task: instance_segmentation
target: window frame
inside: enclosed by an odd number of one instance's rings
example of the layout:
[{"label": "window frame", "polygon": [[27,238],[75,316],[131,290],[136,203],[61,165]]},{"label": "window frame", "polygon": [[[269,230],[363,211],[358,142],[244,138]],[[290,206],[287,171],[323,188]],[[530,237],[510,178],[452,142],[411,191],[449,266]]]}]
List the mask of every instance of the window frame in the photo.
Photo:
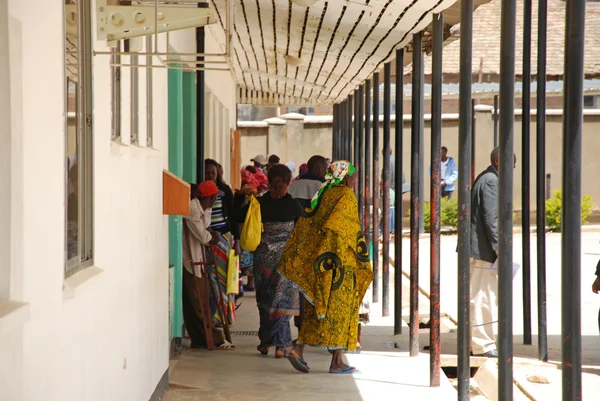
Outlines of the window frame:
[{"label": "window frame", "polygon": [[[78,251],[77,256],[69,259],[68,250],[68,198],[69,162],[65,167],[65,224],[64,228],[65,240],[65,278],[69,277],[82,270],[93,265],[93,249],[94,245],[93,214],[93,116],[92,73],[92,0],[77,0],[76,8],[77,18],[77,33],[78,79],[76,93],[76,131],[77,141],[78,193]],[[68,149],[68,125],[69,113],[65,112],[65,149]],[[68,110],[68,79],[65,72],[65,111]],[[64,48],[66,53],[66,29],[65,32],[65,44]],[[65,70],[67,61],[65,52]]]}]

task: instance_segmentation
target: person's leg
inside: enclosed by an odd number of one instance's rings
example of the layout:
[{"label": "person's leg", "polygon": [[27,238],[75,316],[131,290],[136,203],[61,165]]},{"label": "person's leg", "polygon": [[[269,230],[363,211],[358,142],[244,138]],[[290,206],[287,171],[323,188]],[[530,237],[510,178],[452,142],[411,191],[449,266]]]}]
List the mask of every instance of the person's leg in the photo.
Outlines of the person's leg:
[{"label": "person's leg", "polygon": [[471,347],[473,354],[478,355],[495,350],[496,348],[496,339],[494,327],[497,321],[497,300],[496,296],[497,288],[497,276],[489,269],[471,267],[470,308],[471,340]]},{"label": "person's leg", "polygon": [[[194,280],[194,277],[184,269],[183,276],[183,285],[182,298],[184,323],[187,331],[191,339],[191,345],[193,348],[206,347],[207,345],[205,331],[199,302],[197,298]],[[203,284],[198,286],[203,288]]]},{"label": "person's leg", "polygon": [[343,349],[337,349],[333,351],[329,372],[332,373],[354,373],[359,371],[355,368],[350,366],[344,363],[343,358]]}]

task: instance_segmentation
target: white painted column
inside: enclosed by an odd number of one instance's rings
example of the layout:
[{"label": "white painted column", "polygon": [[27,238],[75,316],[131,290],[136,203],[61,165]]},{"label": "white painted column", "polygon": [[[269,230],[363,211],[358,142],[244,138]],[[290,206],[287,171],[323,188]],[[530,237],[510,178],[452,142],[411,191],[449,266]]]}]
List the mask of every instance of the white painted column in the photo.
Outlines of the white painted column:
[{"label": "white painted column", "polygon": [[0,192],[0,299],[10,299],[10,278],[11,263],[11,151],[11,106],[10,73],[8,11],[8,0],[0,0],[0,123],[0,188],[3,188]]}]

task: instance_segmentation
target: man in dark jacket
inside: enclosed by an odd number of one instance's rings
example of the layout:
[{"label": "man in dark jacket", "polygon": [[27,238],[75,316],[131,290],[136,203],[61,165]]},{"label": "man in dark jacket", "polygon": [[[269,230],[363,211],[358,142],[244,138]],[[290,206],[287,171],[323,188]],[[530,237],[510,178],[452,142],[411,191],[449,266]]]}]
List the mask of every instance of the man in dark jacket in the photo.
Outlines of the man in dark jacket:
[{"label": "man in dark jacket", "polygon": [[497,357],[495,328],[497,324],[497,294],[498,280],[497,275],[492,269],[493,265],[497,258],[498,244],[498,179],[499,149],[495,148],[491,153],[491,165],[476,178],[471,193],[471,238],[470,245],[471,249],[470,272],[471,276],[470,287],[470,314],[471,336],[471,350],[474,355],[481,355],[489,357]]}]

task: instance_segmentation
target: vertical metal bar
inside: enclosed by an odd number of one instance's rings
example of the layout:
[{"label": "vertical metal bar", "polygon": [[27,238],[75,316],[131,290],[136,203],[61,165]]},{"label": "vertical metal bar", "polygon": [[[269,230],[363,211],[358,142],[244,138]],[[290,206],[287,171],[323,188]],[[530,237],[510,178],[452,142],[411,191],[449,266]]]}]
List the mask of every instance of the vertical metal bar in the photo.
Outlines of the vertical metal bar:
[{"label": "vertical metal bar", "polygon": [[[196,128],[197,136],[196,141],[197,179],[200,181],[204,181],[205,175],[204,170],[205,166],[204,162],[206,145],[205,147],[205,71],[196,71]],[[205,53],[205,31],[204,27],[198,27],[196,30],[196,48],[198,53]],[[204,57],[201,56],[197,57],[197,61],[203,61]],[[202,7],[199,3],[197,7]]]},{"label": "vertical metal bar", "polygon": [[473,30],[473,0],[465,0],[460,3],[461,12],[460,23],[461,28],[460,43],[460,50],[459,113],[461,117],[459,121],[459,149],[458,208],[462,211],[459,215],[458,226],[458,308],[457,353],[458,401],[465,401],[469,400],[470,384],[470,227],[471,203],[470,193],[471,187],[471,171],[470,167],[472,134],[471,130],[472,120],[471,96],[472,80],[472,52]]},{"label": "vertical metal bar", "polygon": [[372,116],[371,89],[371,81],[367,80],[365,83],[365,123],[364,127],[365,133],[364,160],[365,182],[364,199],[365,207],[363,224],[364,224],[363,230],[365,234],[368,247],[372,238],[370,234],[371,224],[371,206],[372,176],[371,153],[371,120]]},{"label": "vertical metal bar", "polygon": [[339,103],[335,106],[337,106],[337,119],[336,117],[337,122],[337,126],[336,130],[337,138],[336,155],[334,156],[334,160],[339,160],[341,159],[343,143],[343,138],[342,109],[343,103]]},{"label": "vertical metal bar", "polygon": [[516,12],[516,0],[503,0],[501,10],[501,49],[500,82],[499,166],[498,239],[498,298],[499,302],[498,319],[499,334],[497,342],[499,350],[498,364],[499,368],[498,385],[498,400],[509,401],[513,400],[513,324],[512,303],[513,289],[512,285],[513,245],[513,191],[514,157],[514,99]]},{"label": "vertical metal bar", "polygon": [[530,92],[531,82],[531,53],[532,19],[532,0],[524,0],[523,40],[523,74],[522,113],[522,166],[521,170],[522,174],[522,230],[523,268],[522,272],[523,276],[523,342],[528,345],[532,345],[531,308],[531,294],[530,237],[530,141],[531,106]]},{"label": "vertical metal bar", "polygon": [[404,81],[403,77],[404,61],[404,49],[398,49],[396,52],[396,68],[395,119],[395,177],[394,190],[396,191],[395,202],[395,227],[394,254],[395,265],[394,270],[395,274],[394,279],[394,335],[402,334],[402,278],[403,274],[402,269],[402,226],[403,208],[402,204],[403,158],[403,87]]},{"label": "vertical metal bar", "polygon": [[430,220],[431,224],[430,233],[430,386],[435,387],[440,386],[440,356],[441,352],[440,347],[440,237],[441,179],[441,169],[442,97],[442,63],[444,19],[442,14],[433,14],[433,23],[432,64],[432,93],[431,102],[432,106],[431,135],[431,195]]},{"label": "vertical metal bar", "polygon": [[582,168],[583,94],[584,64],[584,44],[586,0],[569,0],[566,6],[566,26],[563,116],[563,155],[562,178],[563,201],[562,208],[562,265],[561,284],[562,337],[562,400],[581,400],[582,394],[581,305],[581,190]]},{"label": "vertical metal bar", "polygon": [[342,136],[343,138],[341,159],[348,160],[348,143],[349,139],[348,134],[348,99],[345,99],[342,104],[342,114],[343,112],[342,121]]},{"label": "vertical metal bar", "polygon": [[345,109],[345,99],[340,103],[339,108],[340,118],[339,122],[340,126],[340,137],[339,154],[337,159],[340,160],[344,159],[345,153],[345,130],[346,122],[345,118],[346,114]]},{"label": "vertical metal bar", "polygon": [[357,129],[358,143],[358,151],[356,160],[356,164],[358,167],[359,178],[358,179],[358,190],[359,194],[358,198],[359,218],[362,225],[364,216],[365,213],[364,208],[365,179],[364,178],[365,174],[364,167],[364,160],[363,156],[364,152],[364,132],[363,128],[364,110],[364,85],[359,86],[357,101],[358,101]]},{"label": "vertical metal bar", "polygon": [[[421,46],[418,47],[418,53],[420,57],[419,63],[420,67],[418,70],[418,98],[420,113],[418,114],[419,134],[419,141],[421,148],[424,144],[424,67],[424,56],[422,46],[422,35],[420,35],[421,39]],[[425,181],[424,152],[421,151],[419,155],[418,173],[419,203],[419,208],[420,212],[419,215],[418,230],[419,234],[424,234],[424,199]]]},{"label": "vertical metal bar", "polygon": [[332,129],[332,157],[335,161],[336,157],[337,135],[337,104],[333,104],[333,108]]},{"label": "vertical metal bar", "polygon": [[547,33],[547,0],[538,0],[538,9],[537,83],[536,98],[537,103],[536,124],[536,231],[537,253],[537,295],[538,317],[538,358],[546,363],[548,359],[547,324],[546,291],[546,237],[545,228],[546,224],[545,193],[545,176],[546,108],[546,63],[547,53],[546,49]]},{"label": "vertical metal bar", "polygon": [[[153,147],[153,68],[146,68],[146,137],[146,147]],[[152,38],[149,34],[146,38],[146,44],[145,48],[146,52],[150,52],[152,45]],[[152,65],[152,55],[148,54],[145,61],[147,66]]]},{"label": "vertical metal bar", "polygon": [[130,57],[132,67],[131,68],[130,91],[130,108],[131,114],[130,131],[131,129],[130,139],[132,144],[139,144],[139,69],[137,66],[139,62],[138,55],[132,54]]},{"label": "vertical metal bar", "polygon": [[373,229],[372,233],[373,253],[373,269],[374,273],[373,288],[373,303],[379,302],[379,290],[380,286],[379,271],[379,237],[380,223],[379,219],[380,195],[379,155],[379,72],[375,72],[373,76],[373,165],[373,169],[372,173],[373,181]]},{"label": "vertical metal bar", "polygon": [[353,120],[353,156],[352,161],[354,165],[359,165],[359,129],[358,125],[359,121],[358,114],[359,116],[359,106],[360,98],[358,89],[355,89],[354,92],[353,115],[354,113]]},{"label": "vertical metal bar", "polygon": [[409,338],[410,346],[410,356],[417,356],[419,352],[419,313],[418,308],[419,284],[418,280],[419,268],[419,238],[421,215],[421,188],[420,184],[422,172],[420,168],[422,127],[421,120],[423,113],[421,98],[423,97],[422,87],[423,83],[422,33],[413,34],[413,55],[412,94],[411,142],[411,200],[410,223],[410,247],[411,251],[410,264],[410,334]]},{"label": "vertical metal bar", "polygon": [[390,133],[391,117],[391,63],[389,62],[384,64],[384,111],[383,134],[383,172],[382,176],[383,182],[383,188],[382,227],[383,231],[382,258],[382,316],[389,316],[389,281],[390,277],[389,264],[390,215],[390,171],[391,165],[390,161],[391,155]]},{"label": "vertical metal bar", "polygon": [[493,121],[494,127],[494,147],[495,149],[498,145],[498,95],[495,95],[494,98]]},{"label": "vertical metal bar", "polygon": [[344,131],[344,160],[350,160],[351,146],[351,107],[350,102],[351,104],[350,98],[346,98],[344,106],[345,112],[344,124],[345,122]]},{"label": "vertical metal bar", "polygon": [[476,176],[475,168],[476,144],[476,126],[475,122],[476,117],[475,106],[475,99],[472,99],[471,104],[471,115],[472,119],[471,130],[471,136],[472,140],[471,145],[471,185],[472,185]]},{"label": "vertical metal bar", "polygon": [[348,132],[349,138],[348,147],[349,145],[348,154],[348,160],[353,161],[354,157],[354,147],[355,149],[354,142],[354,117],[355,111],[354,96],[349,94],[348,103]]},{"label": "vertical metal bar", "polygon": [[[121,57],[118,53],[111,56],[111,76],[111,100],[112,122],[112,140],[121,140],[121,67],[116,64],[121,64]],[[117,41],[117,44],[113,52],[120,52],[120,41]],[[152,70],[150,67],[148,70]]]}]

